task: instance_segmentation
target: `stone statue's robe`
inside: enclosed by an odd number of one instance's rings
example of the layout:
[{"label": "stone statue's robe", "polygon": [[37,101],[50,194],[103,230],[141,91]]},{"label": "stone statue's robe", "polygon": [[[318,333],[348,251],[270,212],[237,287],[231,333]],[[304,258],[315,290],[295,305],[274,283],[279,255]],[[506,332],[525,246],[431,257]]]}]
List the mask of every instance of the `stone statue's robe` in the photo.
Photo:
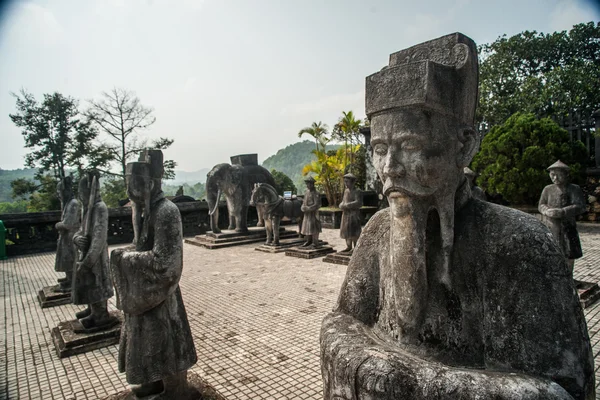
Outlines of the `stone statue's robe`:
[{"label": "stone statue's robe", "polygon": [[397,336],[399,316],[395,302],[403,296],[395,291],[392,274],[394,266],[390,265],[390,209],[379,211],[366,225],[356,247],[334,311],[325,317],[321,331],[321,359],[325,399],[369,399],[373,400],[463,398],[517,398],[508,396],[496,397],[489,380],[498,378],[511,383],[513,378],[506,371],[530,375],[540,384],[539,395],[525,398],[547,399],[552,391],[559,393],[559,398],[570,399],[566,391],[575,399],[594,399],[594,375],[593,358],[584,316],[565,260],[547,228],[539,221],[525,213],[471,198],[469,193],[463,201],[457,201],[454,230],[455,235],[450,268],[450,290],[433,278],[439,261],[439,222],[428,224],[427,260],[428,292],[426,316],[416,343],[401,344]]},{"label": "stone statue's robe", "polygon": [[[582,257],[582,250],[576,224],[576,217],[585,212],[585,200],[584,195],[579,186],[574,184],[567,184],[564,190],[557,185],[553,184],[545,187],[542,192],[539,202],[538,208],[542,215],[542,220],[550,229],[567,259],[576,259]],[[547,210],[553,208],[562,209],[565,213],[564,218],[551,218],[542,214]]]},{"label": "stone statue's robe", "polygon": [[321,232],[321,224],[319,220],[319,213],[318,211],[321,206],[321,195],[316,190],[314,191],[307,190],[305,193],[302,206],[304,210],[303,213],[303,218],[301,230],[301,234],[307,236],[316,234]]},{"label": "stone statue's robe", "polygon": [[61,221],[56,225],[59,235],[55,263],[55,271],[60,272],[72,273],[77,257],[77,249],[73,241],[74,234],[80,229],[81,221],[81,209],[79,201],[75,199],[70,199],[63,209]]},{"label": "stone statue's robe", "polygon": [[481,200],[488,201],[484,192],[480,187],[476,186],[472,186],[471,188],[472,196],[473,198]]},{"label": "stone statue's robe", "polygon": [[340,228],[340,238],[347,239],[358,238],[361,233],[361,229],[360,209],[363,205],[362,192],[358,189],[354,188],[352,191],[346,187],[340,207],[343,211]]},{"label": "stone statue's robe", "polygon": [[[91,225],[91,230],[88,234],[90,245],[82,261],[88,267],[83,267],[81,271],[77,271],[77,267],[73,269],[73,277],[72,300],[73,304],[78,305],[85,305],[107,300],[114,295],[112,283],[109,271],[109,260],[107,240],[108,228],[108,209],[106,205],[103,201],[97,201],[94,205],[92,210]],[[85,223],[86,215],[82,216],[82,224]],[[82,231],[78,231],[75,235],[82,235]]]},{"label": "stone statue's robe", "polygon": [[148,236],[141,246],[141,252],[129,247],[122,252],[114,251],[111,258],[111,267],[115,282],[118,306],[124,313],[124,322],[121,333],[119,352],[119,372],[126,372],[126,381],[131,384],[139,384],[157,381],[179,372],[187,370],[196,363],[197,358],[192,336],[179,286],[183,265],[183,245],[181,216],[177,206],[163,197],[162,192],[153,200],[150,215],[146,220]]}]

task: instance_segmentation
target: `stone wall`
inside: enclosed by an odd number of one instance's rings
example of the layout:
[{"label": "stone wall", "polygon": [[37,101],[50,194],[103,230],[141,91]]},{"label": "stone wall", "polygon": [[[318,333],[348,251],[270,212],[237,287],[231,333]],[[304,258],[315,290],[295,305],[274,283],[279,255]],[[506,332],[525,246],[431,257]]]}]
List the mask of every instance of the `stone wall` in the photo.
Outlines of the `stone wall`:
[{"label": "stone wall", "polygon": [[[0,214],[0,218],[3,222],[7,231],[6,239],[8,240],[6,248],[8,256],[37,253],[56,250],[58,235],[54,225],[61,220],[61,211],[51,211],[49,212],[4,214]],[[181,213],[184,236],[192,236],[205,233],[210,227],[210,222],[207,203],[202,201],[176,203]],[[114,244],[132,243],[133,238],[133,232],[131,212],[131,207],[109,209],[109,221],[108,244]],[[228,216],[225,202],[221,202],[219,206],[219,226],[225,228],[228,224]]]}]

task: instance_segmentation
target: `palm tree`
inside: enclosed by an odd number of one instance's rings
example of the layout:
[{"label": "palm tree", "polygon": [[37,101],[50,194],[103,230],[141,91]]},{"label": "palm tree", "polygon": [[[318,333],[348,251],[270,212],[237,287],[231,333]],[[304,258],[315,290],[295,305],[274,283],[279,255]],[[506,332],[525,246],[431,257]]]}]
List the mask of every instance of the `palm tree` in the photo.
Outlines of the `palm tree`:
[{"label": "palm tree", "polygon": [[310,127],[306,127],[299,131],[298,136],[300,139],[304,134],[308,134],[315,139],[316,147],[316,151],[319,152],[319,142],[324,147],[325,143],[329,140],[326,140],[326,136],[328,132],[328,126],[320,121],[317,123],[314,121]]},{"label": "palm tree", "polygon": [[[345,142],[345,148],[347,148],[348,140],[350,140],[351,149],[353,148],[353,141],[354,137],[358,134],[361,126],[361,121],[356,119],[352,110],[347,112],[343,111],[343,116],[338,120],[337,126],[343,134],[342,136]],[[351,163],[355,162],[354,161],[353,157],[355,153],[351,150]],[[347,163],[347,160],[344,161]]]}]

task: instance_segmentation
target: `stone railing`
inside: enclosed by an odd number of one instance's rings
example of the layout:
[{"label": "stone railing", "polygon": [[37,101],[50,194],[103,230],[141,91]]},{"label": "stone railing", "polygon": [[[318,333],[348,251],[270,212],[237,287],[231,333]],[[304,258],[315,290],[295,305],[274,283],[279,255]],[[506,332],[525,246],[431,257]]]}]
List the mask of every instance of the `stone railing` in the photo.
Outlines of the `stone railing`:
[{"label": "stone railing", "polygon": [[[7,243],[6,250],[8,256],[22,255],[56,250],[58,235],[54,225],[61,220],[61,211],[51,211],[49,212],[4,214],[0,214],[0,218],[7,230],[6,235]],[[206,202],[196,201],[192,202],[176,203],[181,213],[184,236],[192,236],[205,233],[210,227],[210,219],[208,213],[208,206]],[[131,212],[131,207],[123,207],[119,208],[109,209],[109,221],[108,244],[114,244],[129,243],[133,241],[133,232]],[[228,216],[225,202],[221,202],[219,209],[219,226],[226,227],[228,223]]]}]

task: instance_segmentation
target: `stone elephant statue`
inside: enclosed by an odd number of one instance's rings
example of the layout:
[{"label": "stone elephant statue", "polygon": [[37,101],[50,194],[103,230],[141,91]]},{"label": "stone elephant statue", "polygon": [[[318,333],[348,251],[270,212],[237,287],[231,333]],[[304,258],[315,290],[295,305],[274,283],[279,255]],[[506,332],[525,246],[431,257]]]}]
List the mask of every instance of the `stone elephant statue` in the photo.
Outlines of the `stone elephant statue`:
[{"label": "stone elephant statue", "polygon": [[[209,208],[211,229],[213,233],[217,233],[221,232],[218,226],[218,203],[222,193],[225,197],[229,215],[229,225],[228,229],[238,232],[248,232],[247,215],[250,202],[250,197],[255,183],[267,183],[273,186],[275,185],[274,179],[268,170],[261,166],[257,165],[233,165],[226,163],[218,164],[207,174],[206,187],[206,197]],[[258,226],[264,226],[264,217],[258,211]]]}]

